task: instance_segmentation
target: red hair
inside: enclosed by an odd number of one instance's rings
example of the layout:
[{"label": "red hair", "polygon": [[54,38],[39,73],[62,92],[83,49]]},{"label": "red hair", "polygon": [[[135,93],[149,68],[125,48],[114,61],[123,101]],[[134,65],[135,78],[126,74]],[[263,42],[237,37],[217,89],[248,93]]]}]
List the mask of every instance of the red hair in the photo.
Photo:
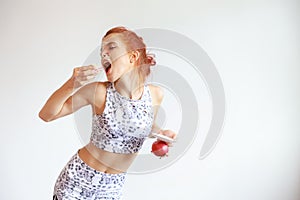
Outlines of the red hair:
[{"label": "red hair", "polygon": [[153,56],[153,54],[147,54],[146,51],[146,46],[144,42],[142,37],[139,36],[134,32],[124,27],[120,26],[119,27],[115,27],[106,32],[106,33],[103,37],[103,39],[109,35],[111,34],[115,34],[116,33],[121,35],[122,40],[125,44],[128,52],[133,51],[138,51],[139,53],[139,57],[136,63],[138,67],[138,72],[140,77],[143,81],[144,82],[146,78],[150,73],[150,66],[152,66],[156,64],[156,62]]}]

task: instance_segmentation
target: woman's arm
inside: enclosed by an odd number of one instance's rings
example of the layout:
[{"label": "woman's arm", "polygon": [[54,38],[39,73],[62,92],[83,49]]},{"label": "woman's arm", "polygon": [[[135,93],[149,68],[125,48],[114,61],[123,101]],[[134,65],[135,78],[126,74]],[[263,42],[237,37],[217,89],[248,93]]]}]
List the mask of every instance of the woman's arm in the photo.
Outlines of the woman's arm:
[{"label": "woman's arm", "polygon": [[[176,133],[171,130],[163,130],[155,123],[157,114],[160,106],[163,100],[164,95],[163,91],[160,87],[151,85],[151,87],[150,87],[153,104],[154,110],[154,123],[152,127],[152,132],[153,132],[167,136],[174,139],[176,138]],[[149,137],[152,137],[150,133]]]},{"label": "woman's arm", "polygon": [[94,96],[95,88],[97,83],[93,83],[86,85],[80,89],[72,95],[73,91],[82,86],[89,81],[95,77],[97,73],[97,71],[94,66],[90,65],[91,66],[86,66],[74,68],[72,77],[57,90],[52,94],[43,107],[39,113],[39,117],[45,121],[48,122],[61,117],[72,113],[84,106],[90,104]]},{"label": "woman's arm", "polygon": [[[149,85],[150,90],[152,99],[152,103],[154,115],[154,121],[152,127],[151,133],[155,132],[156,133],[158,133],[160,131],[160,127],[156,124],[156,120],[157,114],[159,109],[164,96],[163,90],[160,87],[152,85]],[[153,137],[152,136],[150,133],[149,137]]]}]

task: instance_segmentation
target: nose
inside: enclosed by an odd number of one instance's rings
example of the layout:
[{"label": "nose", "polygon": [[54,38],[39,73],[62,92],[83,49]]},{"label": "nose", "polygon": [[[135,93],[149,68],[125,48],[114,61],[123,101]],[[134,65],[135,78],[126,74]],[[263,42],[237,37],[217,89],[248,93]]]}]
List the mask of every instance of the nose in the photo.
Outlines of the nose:
[{"label": "nose", "polygon": [[103,58],[107,58],[109,56],[107,51],[105,50],[104,49],[101,53],[101,57]]}]

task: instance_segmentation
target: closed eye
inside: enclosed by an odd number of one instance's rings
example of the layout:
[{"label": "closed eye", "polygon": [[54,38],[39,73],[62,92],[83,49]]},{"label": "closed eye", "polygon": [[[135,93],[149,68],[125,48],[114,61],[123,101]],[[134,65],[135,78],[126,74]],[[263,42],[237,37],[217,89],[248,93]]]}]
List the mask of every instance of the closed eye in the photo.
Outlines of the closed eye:
[{"label": "closed eye", "polygon": [[109,48],[109,50],[112,50],[117,47],[114,45],[110,45]]},{"label": "closed eye", "polygon": [[100,57],[103,53],[104,52],[105,52],[109,50],[110,51],[116,48],[117,47],[117,43],[115,42],[110,42],[106,44],[101,47],[100,52]]}]

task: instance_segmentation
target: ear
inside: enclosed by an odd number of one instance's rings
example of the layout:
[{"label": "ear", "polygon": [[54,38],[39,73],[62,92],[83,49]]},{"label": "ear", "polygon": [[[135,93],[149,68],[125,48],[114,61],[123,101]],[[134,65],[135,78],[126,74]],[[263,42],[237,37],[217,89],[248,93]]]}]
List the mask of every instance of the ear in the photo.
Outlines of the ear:
[{"label": "ear", "polygon": [[130,58],[129,56],[130,60],[130,63],[135,63],[138,59],[140,55],[141,54],[137,51],[132,51],[130,54]]}]

